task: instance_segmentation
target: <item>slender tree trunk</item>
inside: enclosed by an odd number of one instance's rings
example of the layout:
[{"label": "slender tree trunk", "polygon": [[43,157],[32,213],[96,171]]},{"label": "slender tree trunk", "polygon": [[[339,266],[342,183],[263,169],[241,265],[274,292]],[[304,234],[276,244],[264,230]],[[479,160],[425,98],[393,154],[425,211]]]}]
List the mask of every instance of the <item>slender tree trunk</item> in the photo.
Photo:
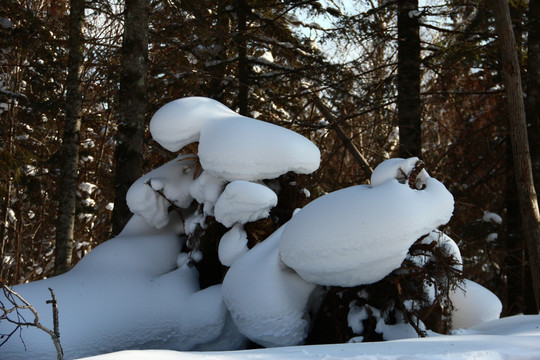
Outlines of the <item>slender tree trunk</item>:
[{"label": "slender tree trunk", "polygon": [[74,227],[76,211],[76,194],[78,183],[78,171],[80,136],[82,104],[81,85],[81,78],[83,62],[83,32],[85,0],[70,0],[69,48],[66,105],[66,119],[61,152],[61,173],[59,185],[59,201],[56,236],[55,274],[59,274],[69,270],[72,264],[72,254]]},{"label": "slender tree trunk", "polygon": [[248,115],[248,89],[249,91],[248,82],[248,74],[247,45],[246,33],[247,31],[247,4],[245,0],[237,0],[237,9],[238,31],[237,41],[238,51],[238,76],[239,86],[238,101],[239,113],[243,115]]},{"label": "slender tree trunk", "polygon": [[[504,306],[505,315],[512,315],[520,313],[531,314],[535,313],[536,307],[529,265],[527,259],[526,246],[523,232],[517,188],[514,176],[510,176],[507,181],[505,198],[506,218],[505,224],[506,228],[504,241],[505,249],[505,254],[503,268],[505,273],[506,295]],[[508,170],[510,175],[515,172],[511,147],[507,147],[507,156]]]},{"label": "slender tree trunk", "polygon": [[540,139],[540,1],[531,0],[529,3],[529,9],[528,16],[529,20],[528,37],[527,78],[526,117],[529,131],[529,135],[533,168],[533,176],[536,186],[536,192],[540,191],[540,142],[537,140]]},{"label": "slender tree trunk", "polygon": [[214,59],[218,64],[214,65],[208,70],[211,75],[211,79],[208,85],[208,93],[210,97],[223,103],[224,91],[224,84],[223,84],[227,69],[227,48],[229,47],[228,40],[230,36],[230,18],[228,13],[225,9],[230,5],[229,1],[220,1],[218,7],[218,16],[217,23],[215,27],[215,44],[220,48],[217,53]]},{"label": "slender tree trunk", "polygon": [[400,145],[399,146],[399,156],[404,158],[412,156],[421,156],[421,113],[420,90],[420,78],[421,70],[420,45],[418,11],[418,0],[398,0],[398,94],[397,98],[398,118]]},{"label": "slender tree trunk", "polygon": [[525,118],[525,111],[519,64],[515,40],[512,28],[508,0],[491,0],[495,16],[495,24],[498,34],[501,59],[501,71],[504,83],[508,108],[509,128],[515,168],[515,174],[523,228],[529,256],[531,272],[536,302],[538,311],[540,303],[540,213],[533,181],[532,167],[527,135],[527,126]]},{"label": "slender tree trunk", "polygon": [[[3,208],[2,210],[4,215],[1,221],[0,228],[1,243],[0,252],[0,264],[3,264],[5,251],[8,245],[9,235],[8,237],[9,228],[8,230],[9,218],[9,211],[12,199],[14,175],[12,169],[9,168],[4,171],[3,177],[5,193]],[[7,156],[10,160],[13,155],[14,122],[13,115],[12,117],[11,110],[8,115],[9,122],[6,139],[4,139],[7,143],[6,147],[7,149]],[[6,269],[2,266],[0,266],[0,277],[6,281]]]},{"label": "slender tree trunk", "polygon": [[116,138],[117,142],[115,157],[116,162],[115,185],[115,204],[112,219],[112,226],[113,235],[118,234],[123,228],[132,215],[126,203],[126,195],[129,188],[142,174],[146,103],[146,80],[148,64],[148,37],[149,15],[149,0],[126,0],[125,7],[125,16],[120,85],[120,116]]},{"label": "slender tree trunk", "polygon": [[[8,236],[8,232],[9,214],[9,210],[11,201],[12,183],[11,174],[9,171],[7,177],[8,175],[7,183],[5,186],[6,193],[2,211],[4,215],[2,219],[2,224],[0,224],[0,234],[1,238],[0,255],[0,263],[3,263],[4,257],[4,253],[7,246]],[[0,266],[0,279],[5,279],[5,270],[3,266]]]}]

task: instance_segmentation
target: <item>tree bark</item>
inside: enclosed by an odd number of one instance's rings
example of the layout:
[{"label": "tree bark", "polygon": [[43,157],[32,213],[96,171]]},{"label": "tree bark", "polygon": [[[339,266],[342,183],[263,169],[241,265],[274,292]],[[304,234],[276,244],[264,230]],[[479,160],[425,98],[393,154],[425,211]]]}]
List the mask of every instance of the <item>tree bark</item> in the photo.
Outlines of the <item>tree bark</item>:
[{"label": "tree bark", "polygon": [[247,28],[247,4],[245,0],[237,0],[236,4],[237,8],[238,32],[237,38],[238,56],[238,75],[239,87],[238,100],[239,114],[247,116],[248,114],[248,89],[249,91],[248,82],[248,70],[249,72],[247,56],[247,40],[246,36]]},{"label": "tree bark", "polygon": [[230,30],[231,23],[229,14],[226,10],[230,3],[227,1],[220,1],[218,5],[218,18],[214,30],[215,31],[214,35],[215,43],[219,49],[212,60],[218,61],[218,64],[212,65],[208,70],[211,76],[208,86],[209,97],[224,103],[224,81],[227,70],[227,49],[230,45],[229,45],[231,29]]},{"label": "tree bark", "polygon": [[146,82],[148,63],[148,37],[149,15],[149,0],[126,0],[125,9],[124,35],[123,39],[120,82],[120,110],[115,157],[116,162],[115,183],[115,203],[112,217],[113,235],[118,234],[123,228],[131,217],[131,213],[126,202],[126,195],[129,188],[142,174],[146,103]]},{"label": "tree bark", "polygon": [[69,48],[66,102],[66,118],[61,151],[61,174],[59,184],[59,198],[56,235],[56,248],[54,272],[60,274],[70,269],[72,265],[72,257],[73,239],[76,209],[76,194],[78,183],[78,171],[80,136],[82,105],[81,82],[83,59],[83,33],[85,0],[70,0],[70,18],[68,48]]},{"label": "tree bark", "polygon": [[526,114],[527,123],[529,126],[529,141],[531,149],[531,155],[533,167],[533,176],[537,193],[540,188],[540,144],[538,140],[540,137],[540,1],[530,1],[528,15],[529,22],[528,33],[527,79]]},{"label": "tree bark", "polygon": [[540,214],[537,197],[533,182],[532,167],[527,134],[527,128],[519,64],[514,36],[511,21],[508,0],[492,0],[495,17],[495,25],[499,40],[501,71],[505,88],[508,112],[510,137],[515,167],[515,175],[523,229],[528,251],[537,310],[540,308]]},{"label": "tree bark", "polygon": [[420,45],[418,11],[418,0],[398,0],[398,73],[397,77],[398,87],[397,105],[398,111],[399,138],[400,143],[399,148],[399,156],[405,158],[413,156],[421,157],[421,113],[420,90],[420,78],[421,70]]}]

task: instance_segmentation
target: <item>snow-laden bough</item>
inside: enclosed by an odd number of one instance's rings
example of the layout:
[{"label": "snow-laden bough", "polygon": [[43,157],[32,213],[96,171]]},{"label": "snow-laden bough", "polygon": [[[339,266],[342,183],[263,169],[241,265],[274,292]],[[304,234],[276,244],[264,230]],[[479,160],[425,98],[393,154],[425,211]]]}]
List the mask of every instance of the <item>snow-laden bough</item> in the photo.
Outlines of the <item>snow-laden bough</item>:
[{"label": "snow-laden bough", "polygon": [[222,286],[223,299],[234,321],[241,333],[256,343],[268,347],[296,345],[302,343],[307,336],[310,324],[309,313],[310,307],[316,303],[316,286],[305,281],[293,271],[280,262],[278,251],[278,243],[283,227],[275,232],[267,239],[253,248],[234,262],[225,277]]},{"label": "snow-laden bough", "polygon": [[428,175],[424,169],[418,169],[418,158],[392,159],[382,163],[373,172],[371,185],[362,185],[346,188],[323,196],[310,203],[297,213],[286,226],[281,237],[279,248],[282,261],[293,269],[305,280],[315,284],[346,287],[369,284],[379,281],[401,265],[407,254],[408,249],[416,240],[449,221],[452,215],[454,202],[453,197],[443,184]]},{"label": "snow-laden bough", "polygon": [[224,179],[228,181],[241,180],[251,181],[276,178],[290,171],[302,174],[312,173],[320,166],[320,151],[310,140],[293,131],[270,123],[239,115],[216,100],[200,97],[187,97],[170,102],[157,111],[150,123],[150,130],[154,139],[165,148],[171,151],[176,151],[193,142],[199,142],[198,155],[203,169],[217,178]]},{"label": "snow-laden bough", "polygon": [[499,318],[502,310],[502,304],[498,297],[488,289],[477,283],[471,280],[466,279],[462,285],[450,294],[450,299],[454,307],[452,314],[452,329],[469,328]]},{"label": "snow-laden bough", "polygon": [[[48,299],[48,288],[54,289],[58,301],[61,341],[66,359],[71,359],[124,349],[139,348],[190,350],[213,350],[236,349],[244,346],[246,340],[237,330],[222,300],[220,284],[200,290],[197,270],[193,267],[177,267],[176,263],[186,238],[177,236],[179,219],[172,215],[171,223],[160,230],[153,228],[140,216],[135,215],[117,237],[98,246],[85,257],[70,271],[59,276],[13,287],[39,311],[41,322],[51,328],[53,322]],[[56,359],[55,349],[48,335],[34,327],[28,327],[5,343],[0,349],[0,359]],[[14,326],[7,321],[0,321],[0,334],[9,334]],[[0,293],[0,301],[5,301]]]},{"label": "snow-laden bough", "polygon": [[194,161],[188,156],[179,156],[178,158],[167,163],[159,167],[144,175],[132,184],[127,193],[126,197],[126,201],[130,211],[142,217],[150,224],[156,228],[161,229],[169,223],[169,208],[172,204],[181,208],[187,208],[193,200],[193,198],[190,193],[190,184],[193,180],[195,167]]}]

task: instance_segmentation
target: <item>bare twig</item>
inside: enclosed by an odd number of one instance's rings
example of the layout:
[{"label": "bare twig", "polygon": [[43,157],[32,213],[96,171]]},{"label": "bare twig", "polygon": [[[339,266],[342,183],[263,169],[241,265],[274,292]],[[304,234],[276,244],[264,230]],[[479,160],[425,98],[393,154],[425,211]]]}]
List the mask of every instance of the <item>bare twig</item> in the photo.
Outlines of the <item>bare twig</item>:
[{"label": "bare twig", "polygon": [[183,225],[185,225],[185,220],[182,211],[182,209],[171,200],[166,197],[162,190],[153,188],[151,183],[152,179],[148,179],[145,183],[147,185],[155,192],[166,200],[179,216],[181,220]]},{"label": "bare twig", "polygon": [[[0,300],[0,310],[2,313],[0,316],[0,320],[5,320],[16,325],[15,329],[9,334],[0,334],[0,339],[5,338],[0,344],[0,347],[7,342],[12,335],[23,327],[33,326],[47,333],[53,341],[57,354],[57,360],[64,360],[63,351],[61,346],[60,339],[58,315],[58,311],[56,297],[54,291],[50,288],[52,299],[45,302],[48,304],[52,304],[53,312],[53,317],[54,331],[41,324],[39,315],[36,309],[26,300],[19,294],[0,281],[0,285],[3,291],[5,297],[11,306],[10,308]],[[32,313],[34,317],[33,321],[26,321],[21,312],[23,310],[28,310]],[[16,319],[13,319],[8,316],[14,312]],[[18,303],[17,301],[21,302],[22,304]]]}]

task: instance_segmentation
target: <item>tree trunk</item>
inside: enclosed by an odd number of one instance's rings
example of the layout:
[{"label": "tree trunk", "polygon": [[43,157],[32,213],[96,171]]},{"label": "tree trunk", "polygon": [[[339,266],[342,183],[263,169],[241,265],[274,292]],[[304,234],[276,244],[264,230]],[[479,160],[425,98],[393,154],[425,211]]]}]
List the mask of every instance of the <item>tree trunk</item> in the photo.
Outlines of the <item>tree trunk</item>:
[{"label": "tree trunk", "polygon": [[230,45],[229,43],[231,28],[230,30],[231,23],[229,13],[225,10],[231,4],[227,1],[220,1],[218,7],[218,18],[214,30],[214,35],[215,43],[219,49],[212,60],[216,61],[218,63],[211,66],[208,70],[211,76],[208,86],[208,91],[209,97],[224,103],[224,81],[227,70],[227,50]]},{"label": "tree trunk", "polygon": [[120,111],[115,158],[116,162],[115,183],[115,202],[112,220],[112,229],[113,235],[118,234],[123,228],[132,215],[126,203],[126,195],[129,188],[142,174],[146,103],[146,80],[148,64],[148,37],[149,15],[149,0],[127,0],[125,4],[125,13],[124,34],[122,50],[120,89]]},{"label": "tree trunk", "polygon": [[538,140],[540,137],[540,1],[530,1],[528,16],[529,20],[528,37],[527,77],[526,117],[529,128],[529,135],[533,168],[533,176],[535,183],[537,193],[540,188],[540,144]]},{"label": "tree trunk", "polygon": [[398,90],[397,102],[398,114],[399,136],[400,141],[399,152],[399,157],[421,156],[421,114],[420,91],[420,68],[421,64],[420,51],[419,23],[418,18],[418,0],[399,0],[398,5]]},{"label": "tree trunk", "polygon": [[237,41],[238,53],[238,75],[239,87],[238,100],[239,114],[247,116],[248,114],[248,89],[249,91],[248,82],[248,75],[247,46],[246,31],[247,33],[247,5],[245,0],[237,0],[237,9],[238,31]]},{"label": "tree trunk", "polygon": [[83,60],[83,29],[85,4],[84,0],[71,0],[70,4],[69,47],[67,84],[66,103],[66,118],[61,151],[61,174],[59,184],[59,200],[56,235],[55,274],[60,274],[70,269],[72,264],[72,256],[73,238],[76,210],[76,194],[78,183],[78,171],[80,136],[82,106],[81,79]]},{"label": "tree trunk", "polygon": [[540,215],[537,198],[533,181],[531,160],[528,143],[527,130],[519,64],[511,21],[508,0],[492,0],[495,17],[495,24],[499,39],[501,71],[503,79],[508,107],[509,129],[515,168],[515,175],[522,220],[523,230],[528,250],[537,310],[540,304]]}]

